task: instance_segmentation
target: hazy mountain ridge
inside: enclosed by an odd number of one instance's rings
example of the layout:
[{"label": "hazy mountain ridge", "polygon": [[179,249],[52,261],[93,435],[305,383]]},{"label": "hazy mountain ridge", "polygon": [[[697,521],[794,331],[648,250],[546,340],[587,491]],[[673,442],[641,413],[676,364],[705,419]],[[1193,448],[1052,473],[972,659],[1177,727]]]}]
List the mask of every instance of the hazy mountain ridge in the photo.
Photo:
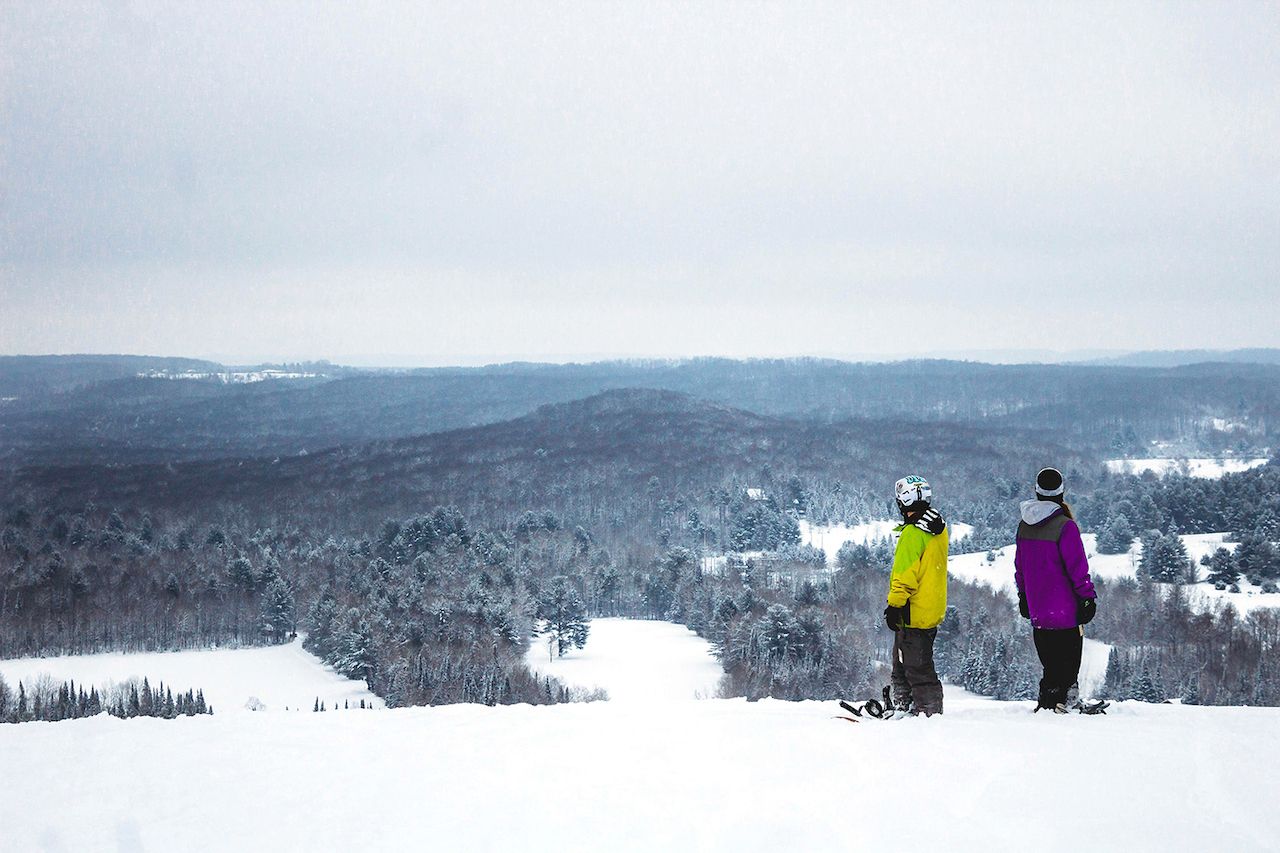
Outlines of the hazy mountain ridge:
[{"label": "hazy mountain ridge", "polygon": [[[614,362],[580,365],[518,364],[394,373],[372,373],[246,384],[119,377],[40,398],[11,401],[0,410],[0,459],[10,464],[106,464],[285,455],[500,422],[523,416],[546,404],[563,403],[619,388],[665,389],[765,416],[833,423],[848,419],[873,418],[980,424],[992,428],[1041,428],[1084,450],[1136,452],[1152,440],[1182,440],[1208,454],[1246,442],[1255,450],[1268,446],[1280,412],[1280,365],[1210,364],[1153,369],[1075,365],[996,365],[941,361],[859,364],[820,360],[754,360],[696,359],[678,362]],[[1214,418],[1246,426],[1242,435],[1211,435]]]},{"label": "hazy mountain ridge", "polygon": [[1232,350],[1221,350],[1201,349],[1133,352],[1120,355],[1082,360],[1076,363],[1104,366],[1157,367],[1175,367],[1213,363],[1246,364],[1262,364],[1273,365],[1280,364],[1280,348],[1249,348]]}]

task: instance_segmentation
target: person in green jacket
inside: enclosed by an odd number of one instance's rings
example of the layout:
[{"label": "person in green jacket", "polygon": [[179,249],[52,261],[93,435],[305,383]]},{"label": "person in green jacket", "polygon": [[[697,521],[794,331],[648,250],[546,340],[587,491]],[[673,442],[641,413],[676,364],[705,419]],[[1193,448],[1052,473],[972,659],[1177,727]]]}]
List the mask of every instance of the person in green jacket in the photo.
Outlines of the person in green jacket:
[{"label": "person in green jacket", "polygon": [[943,689],[934,666],[933,651],[937,630],[945,615],[949,532],[941,515],[931,507],[932,492],[928,483],[920,476],[907,476],[895,483],[895,496],[904,523],[894,529],[899,533],[884,614],[888,627],[895,632],[891,681],[894,707],[900,711],[929,716],[943,712]]}]

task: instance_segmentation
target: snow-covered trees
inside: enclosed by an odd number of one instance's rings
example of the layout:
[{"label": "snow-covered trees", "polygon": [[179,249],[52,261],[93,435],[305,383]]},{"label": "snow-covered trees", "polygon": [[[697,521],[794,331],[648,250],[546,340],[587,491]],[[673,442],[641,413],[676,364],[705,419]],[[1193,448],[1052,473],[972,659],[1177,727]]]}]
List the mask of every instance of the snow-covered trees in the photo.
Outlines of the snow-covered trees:
[{"label": "snow-covered trees", "polygon": [[1152,531],[1143,538],[1142,556],[1138,571],[1144,576],[1154,581],[1181,584],[1195,581],[1195,568],[1189,557],[1184,543],[1178,533],[1177,528],[1173,527],[1166,535],[1158,531]]},{"label": "snow-covered trees", "polygon": [[214,713],[212,707],[207,705],[202,691],[190,689],[175,695],[172,689],[161,683],[153,688],[145,677],[140,684],[136,679],[114,685],[101,694],[95,685],[88,690],[72,681],[58,683],[46,678],[34,682],[29,692],[25,682],[20,682],[16,702],[0,678],[0,723],[16,723],[32,721],[49,722],[93,716],[104,712],[121,718],[143,716],[166,718]]},{"label": "snow-covered trees", "polygon": [[1206,557],[1208,570],[1207,580],[1220,590],[1227,589],[1236,583],[1240,572],[1235,555],[1230,551],[1224,548],[1218,548],[1213,554]]},{"label": "snow-covered trees", "polygon": [[371,684],[371,677],[374,671],[376,658],[371,627],[356,607],[348,611],[345,625],[335,636],[331,662],[337,671],[349,678],[363,680]]},{"label": "snow-covered trees", "polygon": [[953,584],[947,615],[939,629],[935,644],[935,665],[943,680],[960,685],[972,692],[1001,699],[1027,699],[1035,696],[1039,675],[1038,660],[1025,624],[1008,618],[992,618],[998,614],[1016,614],[1016,607],[1011,608],[1005,598],[984,587]]},{"label": "snow-covered trees", "polygon": [[263,591],[261,603],[262,632],[270,643],[279,643],[285,641],[293,632],[295,617],[295,600],[293,591],[282,578],[276,576]]},{"label": "snow-covered trees", "polygon": [[776,550],[788,545],[798,545],[800,541],[799,527],[792,516],[778,509],[772,500],[738,500],[730,507],[731,517],[730,548],[737,551]]},{"label": "snow-covered trees", "polygon": [[1128,551],[1135,537],[1127,516],[1122,513],[1118,513],[1110,518],[1097,534],[1097,547],[1100,554],[1120,554]]},{"label": "snow-covered trees", "polygon": [[1235,554],[1235,559],[1239,572],[1254,583],[1260,584],[1270,579],[1280,577],[1280,554],[1275,546],[1261,533],[1251,531],[1241,535]]},{"label": "snow-covered trees", "polygon": [[557,656],[562,656],[572,647],[583,648],[587,642],[588,630],[585,606],[580,595],[565,576],[555,576],[538,602],[538,617],[544,621],[543,631],[550,637]]}]

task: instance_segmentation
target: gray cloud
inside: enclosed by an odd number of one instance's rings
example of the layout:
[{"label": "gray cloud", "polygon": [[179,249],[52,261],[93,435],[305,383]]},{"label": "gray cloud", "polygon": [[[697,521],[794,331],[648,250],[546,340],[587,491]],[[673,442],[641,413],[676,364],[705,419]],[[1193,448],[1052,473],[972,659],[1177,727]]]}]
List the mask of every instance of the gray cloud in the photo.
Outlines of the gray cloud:
[{"label": "gray cloud", "polygon": [[496,355],[902,352],[904,336],[939,349],[1045,346],[1046,329],[1058,348],[1280,345],[1273,324],[1280,256],[1280,15],[1276,5],[729,4],[390,5],[110,3],[0,6],[0,296],[0,352],[123,350],[259,358],[393,352],[452,361]]}]

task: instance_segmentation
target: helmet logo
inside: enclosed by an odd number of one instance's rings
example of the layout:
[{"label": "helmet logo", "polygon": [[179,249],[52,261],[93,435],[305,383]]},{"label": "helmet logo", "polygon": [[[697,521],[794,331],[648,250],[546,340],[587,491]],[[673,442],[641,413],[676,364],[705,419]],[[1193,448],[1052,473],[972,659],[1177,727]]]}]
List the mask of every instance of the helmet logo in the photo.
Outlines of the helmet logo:
[{"label": "helmet logo", "polygon": [[895,493],[898,503],[905,508],[920,502],[928,503],[932,500],[931,487],[925,479],[917,475],[911,475],[901,479],[895,483]]}]

